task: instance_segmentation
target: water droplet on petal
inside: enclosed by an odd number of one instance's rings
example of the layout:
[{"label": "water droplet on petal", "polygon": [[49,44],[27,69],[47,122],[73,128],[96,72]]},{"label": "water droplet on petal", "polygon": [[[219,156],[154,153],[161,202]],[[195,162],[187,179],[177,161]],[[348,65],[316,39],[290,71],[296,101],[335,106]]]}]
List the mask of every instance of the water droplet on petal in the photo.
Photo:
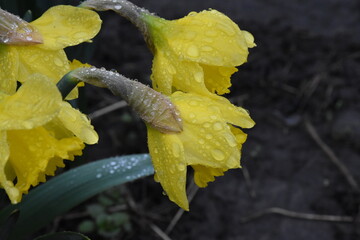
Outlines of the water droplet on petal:
[{"label": "water droplet on petal", "polygon": [[181,147],[178,143],[174,142],[172,145],[172,150],[173,154],[176,158],[180,157]]},{"label": "water droplet on petal", "polygon": [[213,124],[213,129],[217,131],[219,131],[223,129],[223,127],[221,123],[219,122],[217,122]]},{"label": "water droplet on petal", "polygon": [[187,52],[188,56],[193,57],[194,57],[194,58],[199,56],[199,52],[198,48],[194,45],[190,45],[188,49],[187,48]]},{"label": "water droplet on petal", "polygon": [[212,125],[210,123],[206,123],[202,125],[206,128],[208,128]]},{"label": "water droplet on petal", "polygon": [[201,72],[196,72],[195,74],[194,72],[194,77],[196,82],[201,83],[203,80],[203,73]]},{"label": "water droplet on petal", "polygon": [[228,134],[224,135],[224,136],[230,147],[234,147],[238,145],[237,144],[235,140],[233,135],[229,134]]},{"label": "water droplet on petal", "polygon": [[200,139],[199,142],[200,144],[204,144],[206,142],[202,139]]},{"label": "water droplet on petal", "polygon": [[203,46],[202,45],[201,50],[204,51],[208,52],[213,51],[213,48],[209,46]]},{"label": "water droplet on petal", "polygon": [[191,40],[195,38],[196,36],[196,32],[192,31],[189,31],[185,33],[185,37],[187,40]]},{"label": "water droplet on petal", "polygon": [[120,5],[116,5],[113,7],[117,10],[119,10],[123,7]]},{"label": "water droplet on petal", "polygon": [[209,37],[213,37],[217,36],[217,32],[213,30],[209,30],[205,32],[205,35]]},{"label": "water droplet on petal", "polygon": [[156,154],[158,153],[158,149],[156,147],[154,150],[155,155]]},{"label": "water droplet on petal", "polygon": [[190,106],[197,106],[198,104],[198,102],[194,100],[191,100],[189,103]]},{"label": "water droplet on petal", "polygon": [[211,155],[217,160],[219,161],[224,160],[225,156],[225,154],[223,153],[224,152],[218,149],[212,149],[211,151]]},{"label": "water droplet on petal", "polygon": [[193,113],[191,113],[190,112],[189,117],[193,119],[194,118],[197,116]]},{"label": "water droplet on petal", "polygon": [[212,135],[211,134],[207,134],[205,135],[206,139],[210,139],[208,140],[212,139]]},{"label": "water droplet on petal", "polygon": [[184,171],[186,169],[186,165],[183,163],[179,163],[178,162],[177,167],[179,171]]},{"label": "water droplet on petal", "polygon": [[62,67],[64,65],[61,59],[57,58],[55,58],[54,61],[55,65],[59,67]]}]

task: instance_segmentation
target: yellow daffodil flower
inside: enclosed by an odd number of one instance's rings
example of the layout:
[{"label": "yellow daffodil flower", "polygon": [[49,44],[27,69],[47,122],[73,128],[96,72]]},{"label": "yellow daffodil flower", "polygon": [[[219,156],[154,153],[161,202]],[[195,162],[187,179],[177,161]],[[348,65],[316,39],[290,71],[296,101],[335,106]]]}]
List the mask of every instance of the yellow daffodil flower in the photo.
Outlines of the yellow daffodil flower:
[{"label": "yellow daffodil flower", "polygon": [[84,143],[93,144],[98,141],[98,136],[87,118],[77,110],[72,108],[70,104],[62,100],[61,95],[53,81],[44,75],[34,74],[28,77],[17,91],[13,90],[9,93],[10,88],[0,87],[0,186],[4,188],[12,203],[17,203],[21,201],[22,195],[27,193],[30,187],[45,181],[45,176],[49,175],[53,176],[57,167],[64,167],[63,159],[73,160],[75,155],[81,155],[84,147]]},{"label": "yellow daffodil flower", "polygon": [[[69,46],[73,46],[86,41],[90,41],[99,31],[101,26],[101,21],[97,13],[93,11],[76,7],[63,5],[59,5],[51,8],[44,13],[41,17],[30,23],[31,27],[35,29],[41,35],[43,43],[39,44],[25,45],[14,45],[0,44],[0,59],[1,63],[0,70],[0,86],[6,93],[10,93],[16,89],[16,81],[23,81],[30,75],[36,73],[40,73],[50,78],[55,82],[59,81],[65,74],[71,70],[71,66],[63,49]],[[76,88],[68,98],[75,98],[77,95]]]},{"label": "yellow daffodil flower", "polygon": [[248,49],[256,46],[253,37],[249,32],[240,30],[238,26],[229,18],[223,14],[215,10],[209,10],[197,13],[192,11],[187,17],[176,20],[170,21],[148,14],[144,14],[143,18],[146,23],[149,33],[150,43],[154,54],[152,79],[154,89],[163,93],[169,95],[173,92],[173,88],[186,92],[192,92],[212,97],[211,93],[223,94],[228,93],[231,85],[230,78],[233,73],[237,71],[236,67],[247,61]]},{"label": "yellow daffodil flower", "polygon": [[240,130],[237,126],[244,128],[250,128],[254,126],[254,122],[245,109],[233,105],[226,99],[222,97],[212,98],[205,97],[201,95],[190,93],[178,92],[173,93],[170,97],[172,102],[178,109],[183,123],[183,130],[179,133],[163,133],[148,125],[148,143],[150,152],[155,170],[155,179],[160,182],[162,186],[169,198],[185,210],[189,210],[189,206],[185,190],[186,184],[186,174],[188,165],[192,166],[195,172],[194,179],[196,184],[200,187],[206,187],[208,182],[213,181],[215,176],[221,176],[226,170],[240,167],[240,152],[242,144],[245,142],[247,135]]}]

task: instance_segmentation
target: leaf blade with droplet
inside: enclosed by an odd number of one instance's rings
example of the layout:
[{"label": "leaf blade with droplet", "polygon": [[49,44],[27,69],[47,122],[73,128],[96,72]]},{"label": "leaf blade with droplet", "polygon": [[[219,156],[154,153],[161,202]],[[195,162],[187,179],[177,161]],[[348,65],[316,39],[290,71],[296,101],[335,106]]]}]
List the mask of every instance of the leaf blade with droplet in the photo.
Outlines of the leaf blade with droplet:
[{"label": "leaf blade with droplet", "polygon": [[130,155],[105,159],[90,163],[70,170],[54,178],[34,189],[27,195],[26,195],[21,203],[16,205],[11,205],[4,209],[0,213],[0,218],[6,218],[5,214],[14,209],[19,209],[20,213],[19,219],[16,224],[12,232],[10,239],[14,239],[18,240],[23,238],[34,232],[48,223],[55,217],[67,211],[87,199],[108,188],[147,176],[152,175],[154,171],[149,154],[137,154],[135,155]]}]

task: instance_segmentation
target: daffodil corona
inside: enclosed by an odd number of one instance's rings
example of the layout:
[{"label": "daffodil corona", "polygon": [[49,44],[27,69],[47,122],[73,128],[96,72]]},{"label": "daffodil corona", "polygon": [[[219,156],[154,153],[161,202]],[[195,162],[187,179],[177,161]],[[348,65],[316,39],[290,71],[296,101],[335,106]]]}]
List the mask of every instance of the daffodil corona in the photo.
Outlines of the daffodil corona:
[{"label": "daffodil corona", "polygon": [[247,111],[240,107],[233,106],[227,99],[222,97],[210,98],[191,93],[176,92],[171,95],[171,100],[179,111],[183,124],[183,131],[179,133],[163,133],[148,125],[148,143],[150,152],[155,170],[155,179],[160,182],[162,186],[169,198],[185,210],[189,209],[185,188],[186,184],[186,174],[188,165],[192,166],[195,172],[194,179],[196,184],[200,187],[206,187],[208,182],[213,181],[215,176],[221,176],[226,170],[240,167],[240,151],[243,144],[248,136],[235,126],[246,128],[252,128],[254,124]]},{"label": "daffodil corona", "polygon": [[[100,31],[101,21],[97,13],[90,10],[77,7],[63,5],[59,5],[51,8],[47,11],[39,18],[29,24],[32,29],[41,36],[41,42],[26,44],[27,43],[11,45],[12,42],[6,39],[0,45],[0,59],[1,63],[0,70],[0,86],[2,90],[11,93],[16,87],[16,81],[22,82],[30,75],[36,73],[40,73],[50,78],[55,82],[59,81],[63,75],[72,69],[72,68],[63,49],[69,46],[73,46],[83,42],[89,41]],[[77,97],[76,88],[68,98],[73,98]]]},{"label": "daffodil corona", "polygon": [[63,159],[73,160],[75,155],[81,155],[84,147],[84,143],[93,144],[98,141],[98,136],[91,125],[87,118],[77,110],[72,108],[70,104],[62,100],[60,93],[54,83],[48,77],[38,74],[34,74],[29,76],[19,89],[10,94],[3,91],[0,87],[0,186],[4,188],[12,203],[16,203],[20,202],[23,194],[27,193],[31,186],[35,186],[40,182],[45,182],[45,175],[54,175],[55,171],[57,167],[64,167]]},{"label": "daffodil corona", "polygon": [[143,14],[143,18],[147,25],[149,34],[148,38],[154,54],[152,79],[154,88],[164,94],[169,95],[173,92],[173,88],[186,92],[194,92],[203,95],[211,96],[211,93],[223,94],[228,93],[231,85],[230,78],[233,73],[237,71],[236,67],[247,61],[248,49],[255,46],[254,39],[249,32],[240,30],[238,26],[229,18],[223,14],[215,10],[206,10],[198,13],[192,12],[186,17],[176,20],[169,21],[150,14]]}]

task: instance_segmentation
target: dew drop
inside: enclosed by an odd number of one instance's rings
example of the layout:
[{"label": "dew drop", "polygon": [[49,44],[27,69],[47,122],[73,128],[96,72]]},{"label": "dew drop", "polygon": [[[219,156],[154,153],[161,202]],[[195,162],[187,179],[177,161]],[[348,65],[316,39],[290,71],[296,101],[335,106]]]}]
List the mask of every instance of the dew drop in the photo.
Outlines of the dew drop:
[{"label": "dew drop", "polygon": [[181,148],[179,144],[175,142],[172,144],[172,150],[173,154],[176,158],[180,157]]},{"label": "dew drop", "polygon": [[209,37],[213,37],[217,36],[217,32],[213,30],[209,30],[205,32],[205,35]]},{"label": "dew drop", "polygon": [[202,139],[200,139],[199,142],[200,144],[204,144],[206,142]]},{"label": "dew drop", "polygon": [[187,52],[188,56],[193,57],[197,57],[199,56],[199,52],[198,48],[194,45],[190,45],[188,49],[187,48]]},{"label": "dew drop", "polygon": [[237,144],[233,136],[234,135],[228,134],[224,135],[224,136],[230,147],[234,147],[238,145]]},{"label": "dew drop", "polygon": [[212,139],[212,135],[211,134],[207,134],[205,135],[206,139],[210,139],[208,140]]},{"label": "dew drop", "polygon": [[212,125],[210,123],[206,123],[202,125],[206,128],[208,128]]},{"label": "dew drop", "polygon": [[101,178],[102,176],[101,172],[100,174],[99,172],[96,176],[96,178]]},{"label": "dew drop", "polygon": [[213,129],[217,131],[219,131],[223,129],[223,127],[221,123],[219,122],[217,122],[213,124]]},{"label": "dew drop", "polygon": [[197,106],[198,104],[198,102],[194,100],[191,100],[189,103],[190,106]]},{"label": "dew drop", "polygon": [[217,118],[217,116],[213,115],[212,115],[209,117],[213,120],[216,120]]},{"label": "dew drop", "polygon": [[116,5],[113,7],[117,10],[119,10],[123,7],[120,5]]},{"label": "dew drop", "polygon": [[195,38],[196,36],[196,32],[190,31],[189,31],[185,33],[185,37],[187,40],[191,40]]},{"label": "dew drop", "polygon": [[28,41],[32,41],[34,39],[30,36],[27,36],[26,39]]},{"label": "dew drop", "polygon": [[56,58],[54,60],[55,65],[59,67],[62,67],[64,65],[62,61],[60,60],[62,59]]},{"label": "dew drop", "polygon": [[217,160],[219,161],[224,160],[225,156],[225,155],[221,150],[217,149],[212,149],[211,151],[211,155]]},{"label": "dew drop", "polygon": [[189,117],[193,119],[194,118],[197,116],[193,113],[191,113],[190,112]]},{"label": "dew drop", "polygon": [[203,46],[202,45],[201,50],[204,51],[208,52],[213,51],[213,48],[209,46]]},{"label": "dew drop", "polygon": [[179,171],[184,171],[186,169],[186,165],[183,163],[179,163],[178,162],[177,167]]},{"label": "dew drop", "polygon": [[158,153],[158,149],[156,147],[154,150],[155,155],[156,154]]},{"label": "dew drop", "polygon": [[201,83],[203,80],[203,73],[201,72],[196,72],[195,74],[194,72],[194,77],[196,82]]}]

